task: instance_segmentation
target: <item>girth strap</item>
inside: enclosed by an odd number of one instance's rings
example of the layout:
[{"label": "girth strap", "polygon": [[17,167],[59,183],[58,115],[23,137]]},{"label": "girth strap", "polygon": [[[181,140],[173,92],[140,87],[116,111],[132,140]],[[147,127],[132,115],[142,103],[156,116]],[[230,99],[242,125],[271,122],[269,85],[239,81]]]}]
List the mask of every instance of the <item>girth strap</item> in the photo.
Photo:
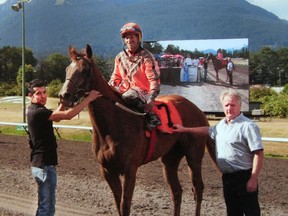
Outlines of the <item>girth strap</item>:
[{"label": "girth strap", "polygon": [[150,161],[154,151],[155,151],[156,139],[156,133],[157,129],[155,127],[154,130],[153,128],[151,132],[150,143],[148,153],[147,155],[144,163],[148,163]]}]

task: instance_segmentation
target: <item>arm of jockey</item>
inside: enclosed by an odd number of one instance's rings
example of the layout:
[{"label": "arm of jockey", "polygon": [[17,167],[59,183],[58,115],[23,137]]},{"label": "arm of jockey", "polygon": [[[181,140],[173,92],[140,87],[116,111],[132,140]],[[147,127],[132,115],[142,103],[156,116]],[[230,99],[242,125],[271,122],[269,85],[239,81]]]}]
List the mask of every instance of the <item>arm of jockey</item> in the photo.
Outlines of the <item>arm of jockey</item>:
[{"label": "arm of jockey", "polygon": [[149,111],[152,109],[154,102],[155,98],[157,97],[160,92],[160,71],[158,65],[156,61],[148,60],[145,65],[146,70],[145,71],[147,78],[150,84],[149,95],[148,102],[147,100],[147,105],[148,105],[146,110]]},{"label": "arm of jockey", "polygon": [[119,86],[122,80],[122,77],[120,71],[120,67],[119,69],[120,64],[119,59],[116,57],[115,59],[114,70],[108,83],[111,86]]}]

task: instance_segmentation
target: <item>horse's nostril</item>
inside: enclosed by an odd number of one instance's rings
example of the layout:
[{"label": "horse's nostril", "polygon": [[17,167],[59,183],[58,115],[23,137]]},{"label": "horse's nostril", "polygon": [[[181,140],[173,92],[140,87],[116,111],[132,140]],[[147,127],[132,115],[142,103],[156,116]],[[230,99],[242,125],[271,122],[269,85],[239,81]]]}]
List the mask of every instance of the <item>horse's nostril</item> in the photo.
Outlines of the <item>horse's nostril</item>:
[{"label": "horse's nostril", "polygon": [[64,101],[66,99],[69,99],[71,95],[69,93],[65,93],[63,97]]},{"label": "horse's nostril", "polygon": [[73,104],[72,98],[70,93],[65,93],[63,94],[59,94],[59,98],[61,103],[65,106],[70,107],[71,105],[72,102]]}]

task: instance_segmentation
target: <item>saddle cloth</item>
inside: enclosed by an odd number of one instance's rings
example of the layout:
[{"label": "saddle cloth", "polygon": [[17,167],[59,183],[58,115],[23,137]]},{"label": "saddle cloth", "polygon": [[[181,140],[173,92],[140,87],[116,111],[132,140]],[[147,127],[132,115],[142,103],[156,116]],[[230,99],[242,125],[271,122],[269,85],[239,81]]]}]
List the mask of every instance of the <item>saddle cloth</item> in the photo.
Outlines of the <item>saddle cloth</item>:
[{"label": "saddle cloth", "polygon": [[[158,115],[159,119],[161,120],[161,124],[157,126],[157,130],[164,133],[172,133],[173,128],[173,124],[181,124],[182,126],[182,121],[178,111],[177,110],[171,101],[162,99],[156,99],[153,107],[152,112]],[[165,107],[165,105],[167,107],[167,111]],[[170,117],[170,121],[169,123],[169,119]]]},{"label": "saddle cloth", "polygon": [[220,61],[222,65],[227,65],[228,62],[227,59],[220,59],[222,60],[218,60]]}]

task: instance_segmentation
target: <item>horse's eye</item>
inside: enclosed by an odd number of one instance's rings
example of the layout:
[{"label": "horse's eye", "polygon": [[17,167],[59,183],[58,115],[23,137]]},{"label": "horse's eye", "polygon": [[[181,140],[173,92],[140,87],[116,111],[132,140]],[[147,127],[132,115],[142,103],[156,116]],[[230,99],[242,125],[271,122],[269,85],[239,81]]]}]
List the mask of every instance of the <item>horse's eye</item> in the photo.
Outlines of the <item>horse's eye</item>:
[{"label": "horse's eye", "polygon": [[88,68],[90,67],[88,63],[84,62],[82,66],[84,70],[90,69]]}]

